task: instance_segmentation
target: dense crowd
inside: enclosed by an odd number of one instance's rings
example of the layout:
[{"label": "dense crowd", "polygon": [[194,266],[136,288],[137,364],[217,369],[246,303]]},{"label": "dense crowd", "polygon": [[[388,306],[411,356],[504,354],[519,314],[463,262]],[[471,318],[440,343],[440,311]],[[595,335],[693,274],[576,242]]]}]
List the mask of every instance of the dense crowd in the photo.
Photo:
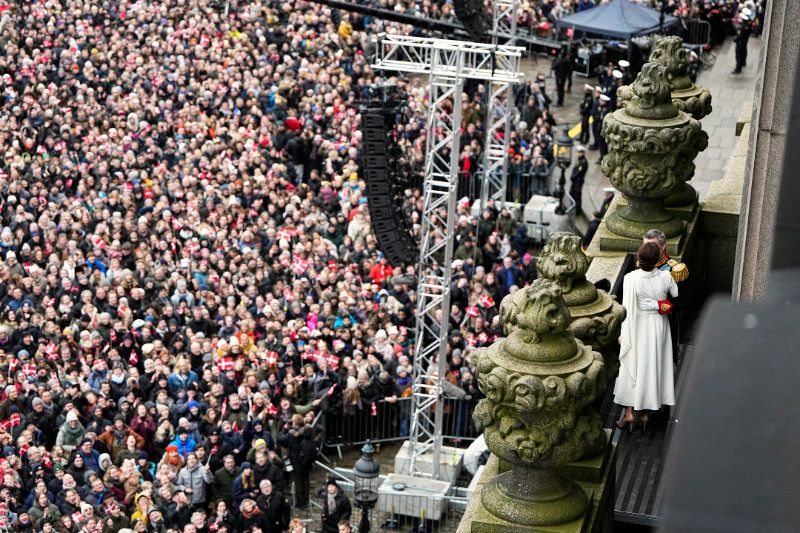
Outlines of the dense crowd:
[{"label": "dense crowd", "polygon": [[[348,15],[305,2],[235,2],[227,17],[222,4],[203,0],[132,2],[50,0],[4,5],[0,44],[2,229],[0,233],[0,438],[1,444],[0,526],[22,532],[142,532],[279,531],[289,527],[289,500],[299,509],[309,505],[309,473],[324,435],[325,413],[346,417],[371,416],[377,402],[391,403],[409,394],[411,384],[416,273],[412,266],[390,265],[377,249],[359,168],[361,136],[357,103],[382,76],[368,67],[369,35],[379,30],[407,32],[409,28]],[[500,335],[497,313],[501,297],[537,276],[525,232],[509,211],[490,206],[474,221],[468,200],[460,203],[448,350],[447,394],[456,398],[479,395],[471,369],[471,351]],[[524,121],[511,136],[515,161],[551,158],[552,120],[543,78],[518,89]],[[425,88],[398,80],[409,96],[407,126],[398,138],[413,165],[423,161]],[[464,166],[481,159],[482,90],[473,89],[464,100]],[[333,484],[323,500],[323,526],[328,532],[349,515],[349,503]],[[418,231],[422,197],[412,188],[404,206]]]}]

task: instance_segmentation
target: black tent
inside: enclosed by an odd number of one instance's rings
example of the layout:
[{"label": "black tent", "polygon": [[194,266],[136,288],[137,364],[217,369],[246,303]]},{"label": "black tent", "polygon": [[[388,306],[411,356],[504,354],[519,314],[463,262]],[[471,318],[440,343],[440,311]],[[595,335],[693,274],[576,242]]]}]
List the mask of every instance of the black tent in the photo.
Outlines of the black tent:
[{"label": "black tent", "polygon": [[[624,40],[628,40],[634,37],[659,31],[661,14],[656,10],[648,8],[627,0],[612,0],[608,3],[558,19],[557,26],[561,29],[570,28],[600,37]],[[676,17],[669,15],[664,15],[663,28],[668,28],[676,25],[680,22]]]}]

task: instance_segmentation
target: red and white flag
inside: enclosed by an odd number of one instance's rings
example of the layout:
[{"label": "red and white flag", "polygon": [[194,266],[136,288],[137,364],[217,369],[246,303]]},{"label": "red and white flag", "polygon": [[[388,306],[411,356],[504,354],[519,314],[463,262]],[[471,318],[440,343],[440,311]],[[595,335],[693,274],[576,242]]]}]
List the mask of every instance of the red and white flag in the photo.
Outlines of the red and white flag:
[{"label": "red and white flag", "polygon": [[267,407],[267,413],[271,416],[277,416],[278,412],[278,408],[273,405],[271,405]]},{"label": "red and white flag", "polygon": [[107,245],[104,240],[100,237],[96,235],[93,239],[93,245],[100,250],[103,250]]},{"label": "red and white flag", "polygon": [[486,308],[490,308],[494,306],[495,302],[492,297],[488,294],[484,294],[480,296],[479,301],[480,305]]},{"label": "red and white flag", "polygon": [[47,359],[51,361],[55,361],[59,359],[58,347],[52,340],[43,348],[43,352]]},{"label": "red and white flag", "polygon": [[27,377],[35,377],[37,374],[37,369],[35,365],[28,364],[24,364],[22,368],[22,369],[24,373]]},{"label": "red and white flag", "polygon": [[308,269],[309,263],[305,260],[300,257],[296,257],[292,263],[290,267],[295,274],[299,276],[305,273]]},{"label": "red and white flag", "polygon": [[84,518],[81,512],[77,511],[71,515],[72,521],[77,524],[83,522]]},{"label": "red and white flag", "polygon": [[21,415],[18,413],[14,413],[9,417],[8,421],[11,427],[19,426],[21,423]]},{"label": "red and white flag", "polygon": [[220,371],[226,371],[234,369],[234,362],[233,358],[228,357],[222,358],[216,363]]},{"label": "red and white flag", "polygon": [[337,370],[339,366],[339,364],[340,358],[332,354],[329,354],[324,357],[324,359],[333,370]]},{"label": "red and white flag", "polygon": [[278,353],[274,351],[270,351],[265,354],[264,358],[264,362],[268,365],[273,366],[277,364],[278,360]]},{"label": "red and white flag", "polygon": [[488,335],[484,332],[483,332],[478,335],[478,341],[483,344],[486,344],[489,340],[489,339]]},{"label": "red and white flag", "polygon": [[466,315],[470,317],[479,317],[480,315],[480,311],[477,306],[471,306],[466,308]]}]

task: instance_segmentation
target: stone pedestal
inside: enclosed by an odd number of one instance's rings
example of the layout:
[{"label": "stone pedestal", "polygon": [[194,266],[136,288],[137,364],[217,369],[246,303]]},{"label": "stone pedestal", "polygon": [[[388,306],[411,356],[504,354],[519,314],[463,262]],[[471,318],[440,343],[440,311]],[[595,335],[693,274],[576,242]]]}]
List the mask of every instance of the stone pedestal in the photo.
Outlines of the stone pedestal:
[{"label": "stone pedestal", "polygon": [[[564,465],[559,468],[559,472],[576,482],[581,491],[585,493],[589,503],[589,508],[583,516],[569,523],[553,526],[523,527],[500,519],[487,511],[478,497],[471,499],[456,533],[609,533],[613,531],[616,456],[610,430],[606,430],[606,445],[603,452],[593,457]],[[487,463],[476,488],[477,495],[485,485],[502,473],[502,462],[493,454]]]}]

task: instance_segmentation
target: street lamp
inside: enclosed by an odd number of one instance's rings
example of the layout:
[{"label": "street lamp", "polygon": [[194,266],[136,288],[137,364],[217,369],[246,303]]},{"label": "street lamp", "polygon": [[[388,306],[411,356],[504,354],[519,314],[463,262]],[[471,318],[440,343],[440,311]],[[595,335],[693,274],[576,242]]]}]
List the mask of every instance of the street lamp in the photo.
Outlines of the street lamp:
[{"label": "street lamp", "polygon": [[369,510],[373,508],[378,499],[378,495],[380,466],[378,462],[373,459],[374,448],[368,440],[361,449],[362,455],[356,462],[353,470],[355,483],[354,494],[356,506],[362,509],[362,516],[359,525],[359,533],[369,533],[370,529],[369,516]]},{"label": "street lamp", "polygon": [[566,170],[572,163],[572,152],[574,143],[568,132],[566,126],[555,142],[554,149],[557,163],[561,170],[558,186],[555,195],[558,198],[559,204],[556,210],[556,214],[561,215],[565,214],[563,203],[563,199],[565,192],[565,186],[566,178],[565,174]]}]

